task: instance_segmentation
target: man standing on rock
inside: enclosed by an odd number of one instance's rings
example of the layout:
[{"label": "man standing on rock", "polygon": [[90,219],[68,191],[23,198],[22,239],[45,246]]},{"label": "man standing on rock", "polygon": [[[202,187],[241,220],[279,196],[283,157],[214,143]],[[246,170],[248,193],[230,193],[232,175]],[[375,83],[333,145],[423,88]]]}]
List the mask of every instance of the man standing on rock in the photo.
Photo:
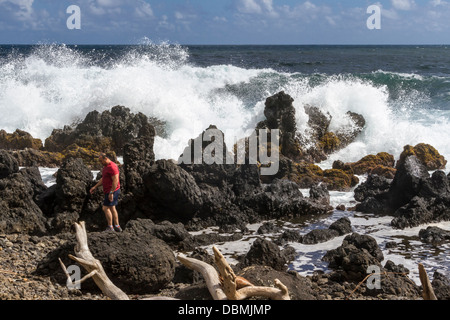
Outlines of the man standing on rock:
[{"label": "man standing on rock", "polygon": [[118,203],[118,199],[120,194],[120,188],[119,169],[117,165],[112,161],[108,157],[105,153],[99,153],[99,159],[104,167],[102,173],[102,177],[98,183],[92,188],[91,187],[90,193],[93,194],[98,187],[102,185],[103,187],[103,191],[105,195],[103,205],[103,211],[105,215],[108,225],[107,229],[104,231],[112,231],[123,232],[119,224],[118,211],[117,213],[116,207]]}]

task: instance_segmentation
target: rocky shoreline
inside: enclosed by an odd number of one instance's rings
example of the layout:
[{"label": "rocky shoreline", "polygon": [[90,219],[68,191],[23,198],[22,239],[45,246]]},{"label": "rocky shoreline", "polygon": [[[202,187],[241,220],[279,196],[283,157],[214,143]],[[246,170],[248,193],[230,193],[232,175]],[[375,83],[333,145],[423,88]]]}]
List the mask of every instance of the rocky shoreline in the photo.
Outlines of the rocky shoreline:
[{"label": "rocky shoreline", "polygon": [[[322,170],[316,163],[349,144],[364,130],[365,122],[362,116],[348,112],[349,126],[334,132],[328,130],[331,118],[314,107],[306,106],[311,131],[308,136],[299,136],[297,132],[292,98],[282,92],[266,99],[265,119],[255,129],[280,130],[280,166],[276,176],[262,176],[260,164],[206,164],[203,158],[200,164],[178,164],[171,160],[155,160],[153,145],[156,134],[164,134],[164,123],[141,114],[132,114],[128,108],[117,106],[103,113],[91,112],[78,126],[55,130],[45,143],[20,130],[10,134],[0,130],[0,270],[0,300],[98,300],[107,299],[89,279],[81,290],[69,291],[58,258],[68,265],[73,263],[68,258],[76,243],[73,227],[74,222],[85,221],[89,232],[89,246],[94,256],[102,262],[106,272],[113,282],[133,298],[161,295],[183,299],[211,299],[201,276],[181,265],[175,255],[181,251],[203,261],[210,262],[212,258],[202,247],[216,243],[238,240],[248,233],[247,225],[272,220],[288,220],[301,217],[329,215],[334,209],[330,204],[329,191],[347,191],[359,184],[358,175],[367,174],[369,178],[355,189],[356,211],[393,216],[392,227],[401,229],[432,222],[450,220],[450,177],[443,172],[447,161],[433,147],[425,144],[406,146],[396,164],[394,156],[386,153],[365,156],[355,163],[334,162],[332,169]],[[408,278],[409,269],[384,259],[375,240],[370,236],[353,233],[349,219],[343,218],[327,229],[315,230],[304,236],[287,230],[275,241],[256,239],[247,253],[236,258],[235,272],[256,285],[273,286],[273,280],[278,278],[287,286],[292,300],[388,299],[422,300],[421,288]],[[122,197],[118,208],[124,233],[103,233],[104,219],[101,209],[101,194],[90,195],[88,191],[96,183],[91,170],[98,170],[97,152],[107,152],[113,157],[124,156],[121,168]],[[313,276],[302,276],[286,268],[295,258],[295,250],[288,244],[294,242],[312,245],[330,240],[338,236],[345,236],[341,246],[326,253],[323,258],[329,265],[331,273],[316,272]],[[431,278],[438,299],[450,299],[450,281],[437,271]],[[448,230],[426,229],[419,235],[423,240],[436,243],[449,241]],[[369,289],[364,281],[369,266],[377,266],[381,273],[381,289]],[[56,184],[50,187],[44,186],[38,166],[57,167]],[[276,226],[264,223],[257,234],[271,233]],[[218,233],[191,235],[208,227],[218,227]],[[309,198],[302,195],[300,189],[310,189]],[[190,157],[189,148],[179,158]],[[209,143],[202,143],[202,151],[208,148]]]}]

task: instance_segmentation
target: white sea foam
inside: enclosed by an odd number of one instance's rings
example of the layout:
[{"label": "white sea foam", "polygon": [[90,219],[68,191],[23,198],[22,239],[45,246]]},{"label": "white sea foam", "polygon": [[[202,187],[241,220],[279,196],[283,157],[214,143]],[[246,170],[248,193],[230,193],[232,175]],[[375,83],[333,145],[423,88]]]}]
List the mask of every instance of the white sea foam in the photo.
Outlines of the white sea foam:
[{"label": "white sea foam", "polygon": [[[266,97],[283,90],[294,98],[299,133],[304,133],[308,128],[304,105],[314,105],[331,114],[332,118],[330,129],[335,130],[350,122],[345,112],[352,111],[363,115],[367,123],[366,128],[355,142],[330,157],[321,166],[329,168],[334,160],[357,161],[364,155],[387,151],[398,157],[406,144],[428,143],[436,147],[446,158],[450,160],[450,124],[450,112],[425,108],[426,100],[421,93],[416,96],[410,92],[392,102],[385,87],[376,86],[368,81],[355,78],[339,76],[325,76],[319,84],[311,85],[306,77],[295,74],[280,73],[269,69],[246,69],[229,65],[218,65],[207,67],[193,66],[187,62],[189,53],[184,47],[164,45],[153,45],[154,50],[132,50],[121,58],[101,66],[93,61],[89,54],[84,55],[64,46],[41,46],[28,56],[13,55],[0,62],[0,127],[11,133],[18,128],[29,132],[34,136],[44,140],[56,128],[60,128],[84,118],[92,110],[105,111],[116,105],[123,105],[135,111],[167,121],[168,138],[156,137],[155,152],[157,158],[178,158],[190,138],[197,137],[199,133],[212,124],[233,135],[226,135],[229,143],[246,135],[246,130],[254,128],[257,122],[264,119],[264,102]],[[248,95],[260,97],[249,105]],[[241,87],[246,87],[246,92],[239,91]]]}]

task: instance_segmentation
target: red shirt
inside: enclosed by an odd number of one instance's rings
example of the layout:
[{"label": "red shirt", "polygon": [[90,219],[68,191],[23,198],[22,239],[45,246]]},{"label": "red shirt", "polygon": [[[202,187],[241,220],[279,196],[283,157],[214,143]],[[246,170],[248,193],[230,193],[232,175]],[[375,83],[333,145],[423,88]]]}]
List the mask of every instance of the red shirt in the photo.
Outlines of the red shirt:
[{"label": "red shirt", "polygon": [[[110,163],[103,168],[102,175],[102,182],[104,194],[107,194],[111,192],[112,186],[113,180],[112,182],[112,177],[119,174],[119,169],[117,165],[113,162],[111,161]],[[118,179],[117,187],[113,192],[117,191],[120,187],[120,182]]]}]

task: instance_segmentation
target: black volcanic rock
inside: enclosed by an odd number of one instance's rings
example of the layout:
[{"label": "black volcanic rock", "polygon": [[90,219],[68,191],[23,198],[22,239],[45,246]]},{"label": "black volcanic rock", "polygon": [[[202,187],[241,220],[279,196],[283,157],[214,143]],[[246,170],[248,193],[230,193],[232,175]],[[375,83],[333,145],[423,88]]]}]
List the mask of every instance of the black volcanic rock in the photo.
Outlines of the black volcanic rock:
[{"label": "black volcanic rock", "polygon": [[93,111],[88,114],[83,121],[74,128],[66,126],[62,129],[55,129],[45,142],[45,150],[55,152],[61,152],[71,145],[75,144],[81,147],[95,150],[98,152],[109,152],[113,151],[118,155],[122,155],[124,146],[133,139],[138,136],[140,129],[149,122],[148,117],[141,113],[135,114],[131,113],[129,108],[121,106],[115,106],[109,111],[104,111],[102,114],[97,111]]},{"label": "black volcanic rock", "polygon": [[55,233],[71,231],[73,223],[78,221],[84,210],[86,204],[90,196],[88,191],[93,185],[93,176],[91,171],[86,167],[81,159],[67,158],[57,172],[56,177],[56,184],[43,192],[38,197],[37,202],[47,218],[47,223],[51,232]]},{"label": "black volcanic rock", "polygon": [[9,174],[7,177],[0,179],[0,233],[10,234],[15,233],[21,233],[33,235],[43,235],[46,231],[46,219],[39,207],[34,201],[36,186],[33,182],[33,178],[26,171]]},{"label": "black volcanic rock", "polygon": [[430,176],[424,164],[415,156],[408,156],[399,167],[390,188],[389,192],[390,204],[392,208],[396,209],[406,204],[419,194],[421,188],[425,181]]},{"label": "black volcanic rock", "polygon": [[133,139],[124,146],[124,169],[126,181],[126,190],[140,197],[144,196],[143,179],[144,174],[149,171],[152,164],[155,160],[155,155],[153,150],[154,140],[156,132],[153,126],[148,123],[144,123],[140,129],[137,137]]},{"label": "black volcanic rock", "polygon": [[287,157],[294,160],[300,160],[302,153],[300,145],[300,141],[297,136],[297,127],[295,117],[296,112],[292,102],[294,102],[293,98],[284,92],[282,91],[266,99],[264,113],[266,120],[257,125],[257,129],[267,129],[271,130],[276,129],[280,129],[280,139],[281,153]]},{"label": "black volcanic rock", "polygon": [[286,271],[287,267],[286,265],[287,261],[286,257],[282,253],[278,246],[274,243],[270,241],[261,239],[256,239],[253,243],[250,249],[243,259],[239,266],[241,268],[253,265],[260,265],[272,267],[274,269],[280,271]]},{"label": "black volcanic rock", "polygon": [[16,173],[19,171],[19,167],[18,163],[12,155],[4,150],[0,150],[0,179],[1,179],[5,178],[14,173]]},{"label": "black volcanic rock", "polygon": [[315,244],[325,242],[334,238],[338,236],[341,236],[352,232],[351,221],[346,217],[341,218],[330,225],[328,229],[316,229],[311,231],[305,235],[303,237],[301,242],[304,244]]},{"label": "black volcanic rock", "polygon": [[383,260],[383,255],[374,238],[370,236],[354,233],[345,237],[340,247],[331,250],[326,253],[322,259],[324,261],[329,262],[329,267],[339,271],[345,279],[355,281],[360,281],[364,279],[367,274],[367,270],[369,266],[377,266],[381,268],[380,262]]}]

